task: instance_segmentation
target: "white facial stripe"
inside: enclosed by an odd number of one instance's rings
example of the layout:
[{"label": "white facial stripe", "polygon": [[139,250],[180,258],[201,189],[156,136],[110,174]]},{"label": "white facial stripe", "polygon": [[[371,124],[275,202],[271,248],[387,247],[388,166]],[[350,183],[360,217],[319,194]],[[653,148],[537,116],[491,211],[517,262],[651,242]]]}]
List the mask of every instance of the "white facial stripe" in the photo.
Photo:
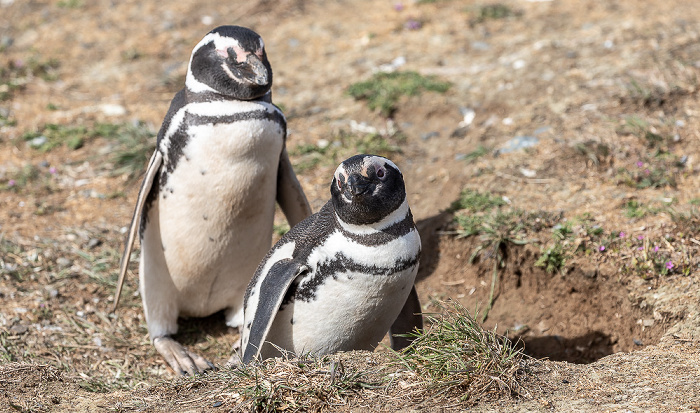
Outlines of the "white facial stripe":
[{"label": "white facial stripe", "polygon": [[222,68],[227,75],[232,79],[239,83],[240,83],[244,82],[239,78],[233,74],[233,73],[229,68],[228,66],[224,61],[221,65]]},{"label": "white facial stripe", "polygon": [[211,92],[215,92],[214,89],[199,81],[195,79],[191,71],[191,63],[188,67],[185,84],[188,90],[194,93]]},{"label": "white facial stripe", "polygon": [[342,175],[345,177],[347,177],[347,173],[343,164],[341,163],[337,168],[334,174],[335,179],[339,181],[340,181],[340,176]]},{"label": "white facial stripe", "polygon": [[368,156],[363,159],[363,172],[366,172],[369,167],[375,165],[388,165],[394,168],[400,172],[400,169],[390,160],[386,158],[377,156]]},{"label": "white facial stripe", "polygon": [[[208,33],[194,48],[191,55],[186,78],[186,87],[191,91],[195,93],[208,92],[214,92],[214,89],[196,80],[192,74],[190,68],[192,63],[192,59],[195,53],[202,47],[213,42],[218,54],[224,58],[228,57],[228,49],[233,48],[237,62],[245,62],[249,53],[245,51],[237,40],[229,37],[224,37],[217,33]],[[240,79],[236,78],[226,66],[222,65],[225,72],[233,79],[240,81]],[[260,50],[255,52],[262,54],[262,45]],[[260,38],[260,44],[263,44]]]},{"label": "white facial stripe", "polygon": [[408,213],[409,209],[407,198],[403,202],[398,208],[383,219],[376,223],[364,225],[357,225],[344,222],[336,213],[336,217],[341,226],[348,232],[359,235],[368,235],[385,229],[394,224],[399,222],[405,218]]}]

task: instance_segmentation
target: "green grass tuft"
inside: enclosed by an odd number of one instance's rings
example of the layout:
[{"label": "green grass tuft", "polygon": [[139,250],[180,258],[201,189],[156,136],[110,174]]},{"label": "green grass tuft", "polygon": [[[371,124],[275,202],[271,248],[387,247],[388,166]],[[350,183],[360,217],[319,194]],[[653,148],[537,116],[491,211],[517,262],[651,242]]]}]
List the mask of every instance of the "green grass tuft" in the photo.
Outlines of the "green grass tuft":
[{"label": "green grass tuft", "polygon": [[416,72],[410,71],[406,72],[377,73],[369,80],[352,84],[347,91],[348,94],[357,100],[367,100],[370,110],[378,109],[383,116],[391,117],[397,109],[398,103],[401,96],[411,96],[418,95],[425,91],[432,91],[440,93],[446,92],[450,88],[450,83],[438,80],[434,77],[430,76],[423,76]]},{"label": "green grass tuft", "polygon": [[502,206],[506,204],[502,197],[492,195],[491,193],[482,193],[478,191],[470,189],[464,189],[461,193],[459,199],[453,202],[450,207],[450,211],[466,210],[470,212],[481,212],[488,211],[494,208]]},{"label": "green grass tuft", "polygon": [[414,340],[411,345],[399,353],[394,353],[398,363],[415,373],[427,382],[426,392],[436,397],[435,393],[446,398],[454,397],[464,402],[481,398],[488,394],[509,395],[521,395],[526,393],[521,384],[521,379],[525,373],[526,357],[521,349],[516,348],[507,338],[499,335],[494,331],[484,330],[476,320],[476,313],[473,317],[461,304],[453,301],[438,304],[441,309],[441,314],[425,314],[429,325],[424,332],[413,334]]}]

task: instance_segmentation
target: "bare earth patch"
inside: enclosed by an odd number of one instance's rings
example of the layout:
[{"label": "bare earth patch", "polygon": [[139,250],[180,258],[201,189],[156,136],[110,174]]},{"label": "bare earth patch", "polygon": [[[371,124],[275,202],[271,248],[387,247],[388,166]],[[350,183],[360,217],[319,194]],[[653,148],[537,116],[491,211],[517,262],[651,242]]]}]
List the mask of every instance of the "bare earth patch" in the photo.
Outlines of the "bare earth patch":
[{"label": "bare earth patch", "polygon": [[[247,25],[263,35],[275,75],[273,98],[288,117],[290,135],[287,144],[300,180],[315,212],[328,198],[329,179],[338,162],[359,151],[378,152],[393,159],[405,173],[410,202],[423,238],[423,255],[417,288],[426,313],[441,312],[436,300],[452,299],[481,314],[492,303],[483,327],[507,336],[532,357],[523,362],[519,392],[505,387],[468,400],[424,393],[421,400],[406,396],[428,383],[395,364],[387,349],[338,355],[311,362],[280,361],[260,375],[259,392],[281,383],[312,386],[310,394],[283,393],[276,408],[291,410],[386,411],[421,409],[428,411],[700,411],[700,164],[700,105],[697,98],[700,69],[700,4],[695,1],[464,1],[382,1],[126,2],[68,0],[32,2],[5,0],[0,1],[0,364],[0,405],[3,411],[213,411],[251,408],[240,377],[230,369],[194,378],[174,379],[148,340],[138,292],[135,255],[120,309],[110,315],[119,257],[147,152],[174,93],[182,87],[189,52],[206,31],[221,24]],[[399,96],[391,110],[369,109],[367,101],[349,96],[349,86],[372,79],[376,72],[414,73],[449,83],[449,88]],[[217,314],[202,320],[182,320],[178,340],[222,366],[238,337]],[[465,188],[493,201],[493,205],[453,205]]]}]

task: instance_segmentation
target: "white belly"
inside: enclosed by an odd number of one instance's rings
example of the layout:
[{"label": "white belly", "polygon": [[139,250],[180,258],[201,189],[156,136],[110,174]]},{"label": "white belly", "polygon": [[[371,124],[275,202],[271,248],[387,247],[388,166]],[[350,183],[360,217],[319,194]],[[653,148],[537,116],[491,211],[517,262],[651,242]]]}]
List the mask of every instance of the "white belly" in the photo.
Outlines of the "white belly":
[{"label": "white belly", "polygon": [[159,220],[165,259],[170,275],[179,295],[178,302],[182,315],[203,316],[241,303],[245,288],[261,259],[270,248],[275,202],[278,163],[283,144],[282,131],[276,123],[263,120],[237,121],[231,125],[204,125],[190,128],[191,137],[175,169],[169,176],[165,188],[161,188],[159,199],[160,216]]},{"label": "white belly", "polygon": [[[307,352],[325,354],[356,349],[372,350],[377,346],[398,316],[413,286],[418,267],[418,263],[393,274],[381,275],[347,271],[336,273],[334,277],[328,277],[316,290],[314,299],[307,301],[297,300],[287,305],[277,315],[268,335],[268,341],[284,349],[300,354]],[[405,236],[381,247],[361,247],[353,243],[330,242],[331,251],[312,253],[310,259],[335,256],[335,252],[340,251],[357,263],[390,269],[403,260],[416,256],[421,247],[418,231],[414,230]],[[263,347],[263,358],[277,355],[270,345]],[[310,267],[316,269],[318,262]]]}]

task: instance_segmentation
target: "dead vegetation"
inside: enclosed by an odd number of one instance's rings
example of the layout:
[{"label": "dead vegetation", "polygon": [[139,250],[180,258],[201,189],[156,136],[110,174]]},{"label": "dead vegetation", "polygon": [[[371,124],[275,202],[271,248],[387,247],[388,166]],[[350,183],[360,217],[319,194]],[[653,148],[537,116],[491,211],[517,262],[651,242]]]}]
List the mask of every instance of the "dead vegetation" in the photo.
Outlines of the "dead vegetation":
[{"label": "dead vegetation", "polygon": [[[504,2],[485,4],[468,1],[368,2],[178,2],[26,2],[0,1],[0,301],[0,405],[16,411],[117,411],[252,410],[327,411],[421,409],[440,411],[464,409],[590,411],[691,411],[700,405],[697,376],[700,317],[698,303],[700,168],[697,80],[700,68],[698,4],[692,1],[604,2]],[[130,274],[119,312],[109,315],[120,251],[141,171],[173,94],[181,88],[190,49],[209,27],[234,23],[251,27],[263,34],[275,72],[274,98],[290,120],[287,148],[315,211],[328,199],[328,179],[339,159],[360,151],[388,155],[404,170],[412,209],[421,229],[424,254],[417,288],[432,323],[411,349],[399,355],[386,351],[271,361],[174,381],[148,340],[134,273]],[[218,314],[202,320],[182,320],[179,341],[220,364],[227,360],[237,337]],[[367,79],[355,100],[349,90]],[[276,224],[278,234],[286,230],[281,217]]]}]

